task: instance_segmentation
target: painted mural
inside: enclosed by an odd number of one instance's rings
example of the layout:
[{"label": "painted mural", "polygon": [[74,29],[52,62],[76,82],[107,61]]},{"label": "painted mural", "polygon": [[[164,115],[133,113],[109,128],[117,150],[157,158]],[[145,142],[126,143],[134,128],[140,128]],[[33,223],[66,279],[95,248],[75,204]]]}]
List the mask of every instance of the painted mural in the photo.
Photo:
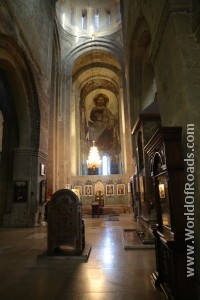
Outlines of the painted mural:
[{"label": "painted mural", "polygon": [[92,145],[92,141],[95,141],[95,145],[97,146],[101,156],[105,155],[109,156],[111,164],[111,173],[118,173],[118,167],[120,159],[121,147],[120,148],[119,125],[117,104],[117,100],[115,105],[110,103],[109,104],[110,100],[107,94],[99,93],[94,97],[92,105],[86,117],[86,127],[85,137],[88,145]]},{"label": "painted mural", "polygon": [[119,151],[119,145],[118,122],[118,117],[112,113],[112,111],[108,108],[109,98],[104,94],[101,93],[94,97],[94,106],[90,113],[90,120],[88,121],[87,136],[90,142],[94,141],[99,150],[106,154],[110,154]]}]

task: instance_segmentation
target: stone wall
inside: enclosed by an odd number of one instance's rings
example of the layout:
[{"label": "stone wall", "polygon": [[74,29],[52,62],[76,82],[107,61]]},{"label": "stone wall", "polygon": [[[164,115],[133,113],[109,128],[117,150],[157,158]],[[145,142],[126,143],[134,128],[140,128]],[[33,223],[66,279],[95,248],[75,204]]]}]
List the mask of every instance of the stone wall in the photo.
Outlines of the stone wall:
[{"label": "stone wall", "polygon": [[[151,38],[149,52],[149,56],[154,70],[157,89],[157,95],[161,116],[161,121],[163,126],[183,126],[183,149],[184,157],[186,157],[188,151],[187,146],[187,124],[194,124],[195,132],[195,143],[194,147],[195,163],[194,175],[195,179],[195,226],[194,230],[195,238],[195,267],[196,281],[200,287],[200,258],[199,254],[200,242],[200,234],[198,229],[200,225],[200,204],[199,200],[200,192],[200,188],[198,183],[200,174],[199,160],[200,154],[199,146],[200,138],[200,132],[198,129],[200,125],[199,115],[200,109],[199,103],[200,91],[200,62],[199,39],[199,23],[197,20],[200,13],[199,3],[195,1],[132,1],[121,1],[123,14],[122,20],[124,35],[124,45],[126,49],[126,73],[130,95],[137,74],[131,78],[129,75],[134,69],[134,65],[130,65],[131,57],[135,55],[131,46],[131,42],[135,40],[134,32],[141,30],[141,16],[146,20]],[[142,100],[132,97],[129,101],[133,103]]]},{"label": "stone wall", "polygon": [[[49,99],[52,59],[54,11],[50,1],[6,1],[2,0],[0,4],[0,36],[0,51],[1,67],[4,71],[10,87],[14,105],[16,108],[16,116],[19,126],[19,142],[16,149],[9,149],[14,155],[9,166],[12,174],[9,178],[9,188],[5,197],[1,201],[5,203],[4,208],[4,224],[9,225],[20,225],[35,224],[35,218],[39,208],[40,194],[39,188],[41,179],[40,174],[40,163],[46,166],[48,149],[48,127]],[[14,181],[22,181],[24,180],[28,181],[28,195],[27,202],[23,204],[19,203],[13,204],[13,191]],[[45,179],[46,175],[41,178]]]},{"label": "stone wall", "polygon": [[53,24],[53,19],[54,11],[53,6],[50,5],[50,1],[46,0],[25,0],[27,1],[19,0],[8,0],[9,8],[13,13],[17,20],[17,23],[22,30],[21,34],[23,38],[26,42],[32,54],[37,65],[46,78],[50,79],[51,65],[52,46],[52,42],[53,30],[52,32]]},{"label": "stone wall", "polygon": [[[40,132],[40,148],[43,153],[47,154],[48,145],[46,137],[48,133],[48,111],[51,73],[52,59],[53,35],[53,29],[54,11],[49,2],[50,1],[23,1],[17,0],[15,1],[2,1],[0,5],[1,27],[0,32],[11,39],[15,47],[19,47],[18,51],[21,51],[21,57],[22,55],[25,62],[21,61],[21,68],[23,68],[23,64],[27,62],[31,76],[30,76],[25,69],[23,75],[30,84],[35,91],[27,91],[30,93],[35,93],[34,98],[35,103],[30,103],[30,109],[41,115],[40,118],[40,124],[38,124]],[[32,120],[36,124],[37,120]],[[34,105],[38,106],[36,112],[36,107]]]}]

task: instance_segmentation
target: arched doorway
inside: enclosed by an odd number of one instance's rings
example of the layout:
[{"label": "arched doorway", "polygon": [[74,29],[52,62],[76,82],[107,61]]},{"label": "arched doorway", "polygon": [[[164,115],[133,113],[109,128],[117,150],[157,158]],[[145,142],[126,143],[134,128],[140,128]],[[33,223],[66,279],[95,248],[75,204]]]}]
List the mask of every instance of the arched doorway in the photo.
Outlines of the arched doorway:
[{"label": "arched doorway", "polygon": [[11,184],[13,169],[13,159],[12,155],[13,153],[13,149],[18,147],[19,143],[19,132],[18,123],[15,105],[10,91],[10,87],[4,71],[0,69],[0,112],[1,124],[0,122],[1,130],[1,135],[0,139],[1,147],[0,175],[0,192],[1,196],[0,207],[0,218],[2,223],[2,218],[6,210],[7,202],[8,197],[9,199],[9,191],[12,187],[12,182]]}]

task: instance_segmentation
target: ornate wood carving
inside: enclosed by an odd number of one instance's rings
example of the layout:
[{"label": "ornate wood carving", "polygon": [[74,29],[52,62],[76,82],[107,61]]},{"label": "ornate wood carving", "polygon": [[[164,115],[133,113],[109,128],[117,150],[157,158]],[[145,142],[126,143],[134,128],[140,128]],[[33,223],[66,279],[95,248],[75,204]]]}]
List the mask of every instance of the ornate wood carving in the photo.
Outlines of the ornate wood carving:
[{"label": "ornate wood carving", "polygon": [[187,277],[187,270],[186,266],[187,260],[186,256],[185,229],[184,202],[184,168],[181,145],[181,137],[182,127],[162,127],[157,130],[144,149],[149,158],[150,172],[154,185],[154,193],[157,216],[157,228],[153,230],[156,247],[156,258],[157,270],[152,275],[155,285],[159,285],[170,300],[181,299],[194,299],[192,295],[191,283]]},{"label": "ornate wood carving", "polygon": [[84,233],[82,229],[83,225],[82,218],[82,205],[77,196],[73,191],[66,189],[62,189],[54,193],[47,207],[48,215],[48,254],[50,255],[55,254],[55,250],[62,246],[66,246],[65,252],[68,254],[81,254],[85,244],[84,239]]}]

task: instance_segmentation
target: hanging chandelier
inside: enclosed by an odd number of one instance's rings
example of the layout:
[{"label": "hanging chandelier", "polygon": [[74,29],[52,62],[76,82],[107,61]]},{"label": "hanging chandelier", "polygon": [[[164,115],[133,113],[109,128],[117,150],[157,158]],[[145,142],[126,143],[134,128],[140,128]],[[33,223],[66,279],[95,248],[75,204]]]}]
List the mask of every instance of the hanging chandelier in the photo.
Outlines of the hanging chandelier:
[{"label": "hanging chandelier", "polygon": [[100,167],[101,165],[101,160],[99,154],[98,149],[95,145],[95,141],[93,141],[93,145],[90,149],[88,158],[87,163],[87,167],[90,169],[95,169]]}]

